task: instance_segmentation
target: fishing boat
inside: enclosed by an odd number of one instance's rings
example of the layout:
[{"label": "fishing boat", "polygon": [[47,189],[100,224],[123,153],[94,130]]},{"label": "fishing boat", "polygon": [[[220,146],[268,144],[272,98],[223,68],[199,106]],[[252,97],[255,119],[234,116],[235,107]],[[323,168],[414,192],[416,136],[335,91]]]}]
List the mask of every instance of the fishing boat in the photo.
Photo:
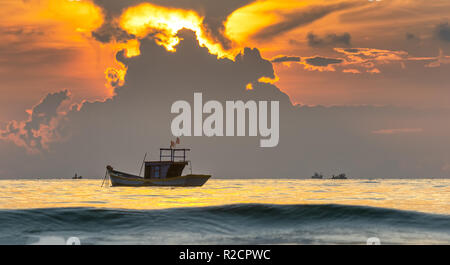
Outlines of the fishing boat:
[{"label": "fishing boat", "polygon": [[331,179],[347,179],[346,174],[342,174],[344,173],[337,175],[338,176],[332,175],[332,177]]},{"label": "fishing boat", "polygon": [[320,172],[320,174],[316,172],[317,173],[313,173],[315,174],[310,178],[315,179],[323,179],[323,176]]},{"label": "fishing boat", "polygon": [[191,151],[188,149],[160,148],[160,161],[145,161],[145,156],[143,164],[145,168],[143,177],[135,175],[116,170],[110,165],[106,166],[107,174],[111,182],[111,186],[128,186],[132,187],[151,186],[168,186],[191,187],[198,187],[204,185],[212,175],[205,175],[191,174],[182,176],[183,169],[191,162],[186,159],[186,152]]}]

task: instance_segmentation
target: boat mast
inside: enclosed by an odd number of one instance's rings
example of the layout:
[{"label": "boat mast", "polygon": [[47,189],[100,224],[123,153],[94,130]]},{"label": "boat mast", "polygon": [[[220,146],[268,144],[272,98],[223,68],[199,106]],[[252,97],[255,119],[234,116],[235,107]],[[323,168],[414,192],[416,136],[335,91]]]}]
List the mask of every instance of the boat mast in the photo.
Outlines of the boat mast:
[{"label": "boat mast", "polygon": [[141,176],[143,165],[144,165],[147,154],[147,151],[144,156],[144,158],[141,165],[139,173],[139,176]]}]

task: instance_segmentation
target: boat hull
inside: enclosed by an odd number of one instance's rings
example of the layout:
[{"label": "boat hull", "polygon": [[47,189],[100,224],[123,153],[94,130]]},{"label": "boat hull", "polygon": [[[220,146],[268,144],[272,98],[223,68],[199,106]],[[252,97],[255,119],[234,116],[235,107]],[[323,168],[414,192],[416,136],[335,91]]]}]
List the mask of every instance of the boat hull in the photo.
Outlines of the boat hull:
[{"label": "boat hull", "polygon": [[169,187],[173,186],[178,187],[199,187],[204,185],[208,180],[212,176],[208,175],[191,175],[179,176],[170,178],[158,179],[144,179],[144,178],[126,173],[113,170],[107,171],[111,181],[111,186],[127,186],[132,187],[155,186],[163,186]]}]

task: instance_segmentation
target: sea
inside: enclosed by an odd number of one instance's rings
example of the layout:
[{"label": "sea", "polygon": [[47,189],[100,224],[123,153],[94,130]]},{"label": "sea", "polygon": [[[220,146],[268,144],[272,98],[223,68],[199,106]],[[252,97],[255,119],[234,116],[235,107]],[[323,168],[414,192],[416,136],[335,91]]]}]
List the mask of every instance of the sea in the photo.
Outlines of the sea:
[{"label": "sea", "polygon": [[367,244],[368,240],[379,240],[379,244],[450,244],[450,179],[351,179],[345,180],[317,179],[211,179],[202,187],[143,187],[139,188],[102,186],[102,179],[42,179],[38,180],[0,180],[0,244],[131,244],[193,244],[197,245],[222,244]]}]

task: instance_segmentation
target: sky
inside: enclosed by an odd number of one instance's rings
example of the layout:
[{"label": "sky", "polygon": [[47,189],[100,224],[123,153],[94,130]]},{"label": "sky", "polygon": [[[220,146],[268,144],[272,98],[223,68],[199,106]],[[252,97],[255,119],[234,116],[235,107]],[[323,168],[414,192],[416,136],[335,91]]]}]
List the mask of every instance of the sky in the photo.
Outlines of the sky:
[{"label": "sky", "polygon": [[[70,176],[76,173],[93,176],[101,175],[107,162],[133,171],[144,152],[156,150],[170,140],[170,104],[179,99],[191,100],[194,92],[203,91],[204,97],[212,99],[252,99],[281,100],[280,146],[268,150],[257,148],[256,138],[186,138],[182,141],[195,149],[192,155],[200,169],[222,177],[303,177],[318,171],[329,174],[342,172],[361,177],[445,177],[450,175],[450,145],[448,141],[450,105],[450,1],[392,0],[374,1],[358,0],[274,1],[232,0],[228,1],[186,0],[125,1],[121,0],[0,0],[0,94],[0,177]],[[217,149],[217,157],[207,156],[209,148]]]}]

